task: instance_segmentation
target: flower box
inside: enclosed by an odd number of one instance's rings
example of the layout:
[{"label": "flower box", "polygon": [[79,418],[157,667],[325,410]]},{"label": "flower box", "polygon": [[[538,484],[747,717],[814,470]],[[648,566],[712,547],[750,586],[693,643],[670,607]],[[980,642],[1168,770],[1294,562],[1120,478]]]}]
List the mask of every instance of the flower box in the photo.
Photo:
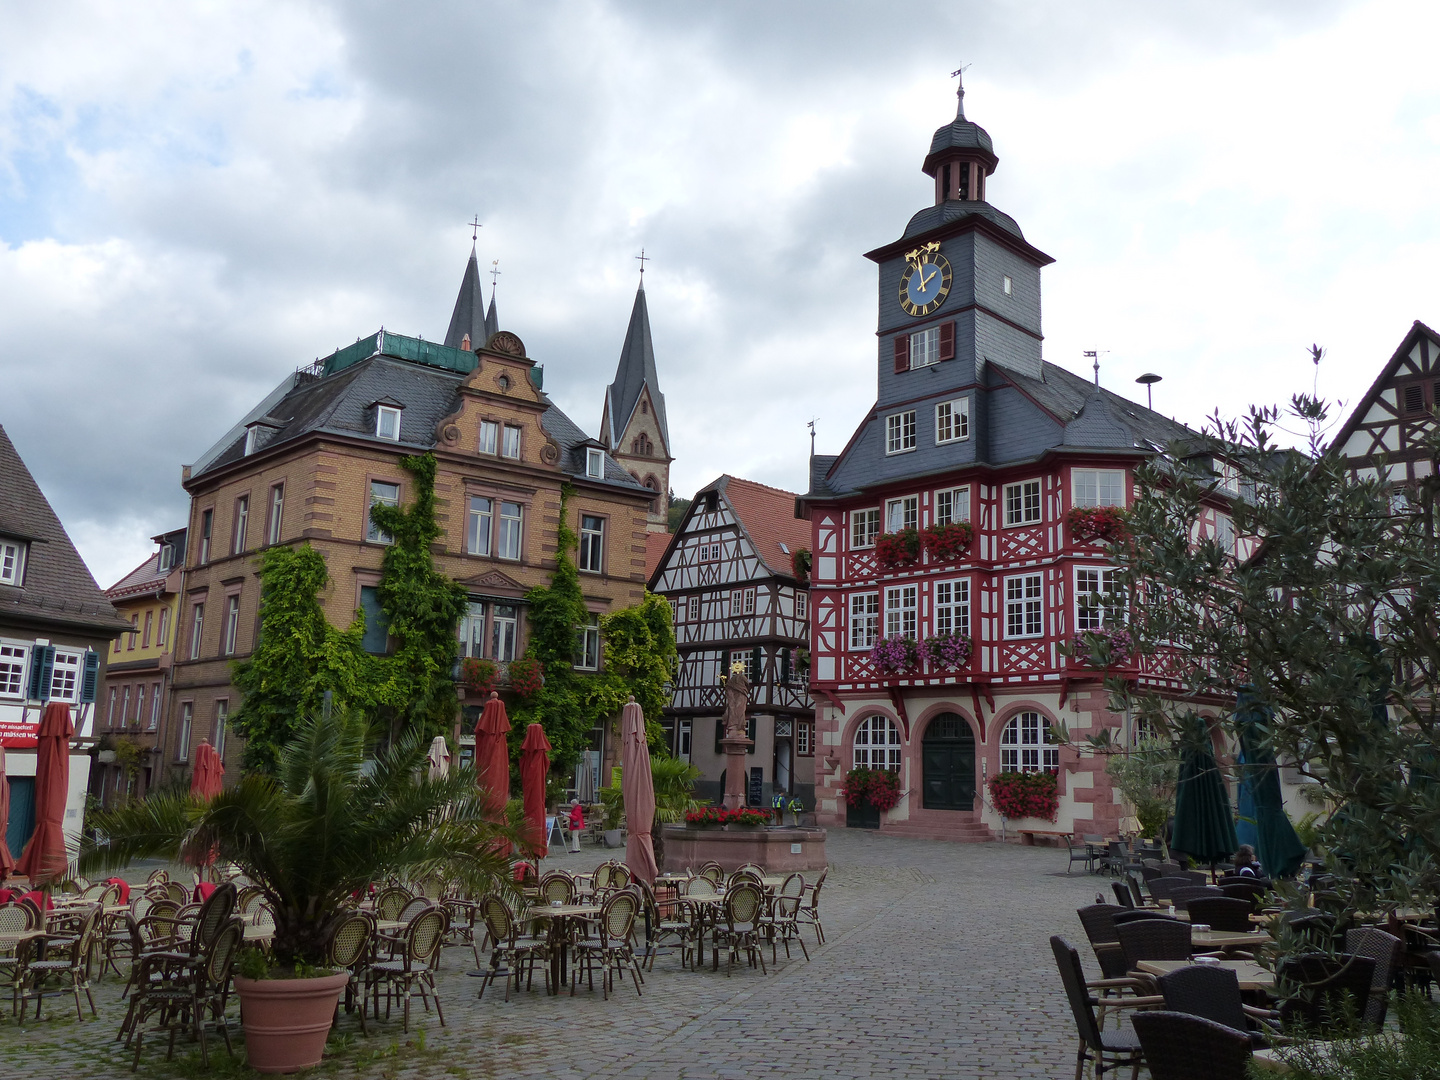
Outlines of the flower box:
[{"label": "flower box", "polygon": [[898,803],[900,797],[899,774],[892,770],[857,767],[847,771],[842,788],[842,794],[848,805],[855,806],[868,805],[882,812],[893,809]]},{"label": "flower box", "polygon": [[808,548],[798,548],[791,555],[791,563],[793,576],[801,583],[808,583],[812,566],[812,554]]},{"label": "flower box", "polygon": [[467,689],[484,696],[494,689],[498,680],[499,671],[497,665],[491,660],[472,657],[462,659],[460,673],[461,681]]},{"label": "flower box", "polygon": [[1007,771],[994,774],[989,781],[991,804],[1005,819],[1035,818],[1048,822],[1056,821],[1058,814],[1058,776],[1053,772],[1047,770],[1039,772],[1025,772]]},{"label": "flower box", "polygon": [[906,528],[894,533],[885,533],[876,537],[875,548],[878,561],[883,569],[890,570],[918,562],[921,550],[921,541],[919,532],[913,528]]},{"label": "flower box", "polygon": [[939,563],[955,561],[968,555],[973,536],[973,527],[967,522],[927,526],[921,535],[923,547],[933,561]]},{"label": "flower box", "polygon": [[[1077,635],[1070,641],[1072,659],[1078,664],[1092,668],[1124,666],[1132,662],[1135,656],[1135,646],[1133,638],[1126,630],[1108,630],[1086,631]],[[1102,662],[1097,663],[1093,655],[1097,650]]]},{"label": "flower box", "polygon": [[1072,507],[1066,516],[1066,523],[1074,542],[1080,543],[1098,540],[1113,544],[1123,543],[1129,537],[1127,513],[1122,507],[1108,506],[1104,507]]},{"label": "flower box", "polygon": [[919,670],[921,660],[920,644],[913,638],[896,635],[878,640],[871,650],[870,658],[882,675],[891,675]]},{"label": "flower box", "polygon": [[972,640],[968,635],[957,633],[944,633],[934,635],[926,639],[922,647],[925,659],[933,670],[956,670],[967,666],[971,659],[973,647]]},{"label": "flower box", "polygon": [[528,700],[538,695],[544,684],[544,670],[540,661],[530,658],[523,658],[509,662],[508,675],[511,688],[522,698]]}]

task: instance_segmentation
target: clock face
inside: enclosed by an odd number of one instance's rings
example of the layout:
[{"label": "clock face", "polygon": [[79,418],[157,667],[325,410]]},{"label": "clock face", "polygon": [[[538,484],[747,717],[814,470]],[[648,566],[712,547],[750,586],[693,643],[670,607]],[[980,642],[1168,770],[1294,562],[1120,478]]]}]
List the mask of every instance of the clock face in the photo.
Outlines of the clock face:
[{"label": "clock face", "polygon": [[944,301],[952,285],[952,269],[947,260],[936,251],[921,251],[911,258],[902,277],[899,288],[899,301],[902,309],[910,315],[922,316],[936,310]]}]

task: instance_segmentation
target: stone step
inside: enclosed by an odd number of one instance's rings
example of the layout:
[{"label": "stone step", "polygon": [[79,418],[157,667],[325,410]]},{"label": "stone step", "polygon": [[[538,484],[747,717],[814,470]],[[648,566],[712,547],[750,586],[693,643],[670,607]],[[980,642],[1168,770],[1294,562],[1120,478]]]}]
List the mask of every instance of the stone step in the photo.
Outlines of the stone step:
[{"label": "stone step", "polygon": [[945,840],[960,843],[986,843],[998,839],[988,825],[974,820],[964,820],[971,815],[956,813],[956,821],[943,823],[909,821],[885,824],[881,831],[886,834],[926,839]]}]

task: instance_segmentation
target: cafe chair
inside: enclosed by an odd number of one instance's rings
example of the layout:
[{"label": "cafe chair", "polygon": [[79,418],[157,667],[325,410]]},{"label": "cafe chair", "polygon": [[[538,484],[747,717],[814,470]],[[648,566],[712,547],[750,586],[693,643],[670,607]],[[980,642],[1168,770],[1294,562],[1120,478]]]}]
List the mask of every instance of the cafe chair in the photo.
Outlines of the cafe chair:
[{"label": "cafe chair", "polygon": [[1137,1012],[1132,1020],[1152,1080],[1247,1080],[1249,1061],[1253,1054],[1251,1040],[1247,1033],[1196,1015],[1166,1010]]}]

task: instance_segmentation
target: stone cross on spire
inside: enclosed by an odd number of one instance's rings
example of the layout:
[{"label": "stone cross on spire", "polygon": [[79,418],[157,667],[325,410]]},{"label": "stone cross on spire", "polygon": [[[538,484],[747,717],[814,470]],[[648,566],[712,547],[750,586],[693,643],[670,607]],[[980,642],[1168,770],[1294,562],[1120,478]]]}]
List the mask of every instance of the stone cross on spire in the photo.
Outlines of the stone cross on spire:
[{"label": "stone cross on spire", "polygon": [[645,263],[648,261],[653,261],[653,257],[646,257],[644,247],[641,252],[636,258],[640,263],[640,287],[643,288],[643,277],[645,270]]}]

